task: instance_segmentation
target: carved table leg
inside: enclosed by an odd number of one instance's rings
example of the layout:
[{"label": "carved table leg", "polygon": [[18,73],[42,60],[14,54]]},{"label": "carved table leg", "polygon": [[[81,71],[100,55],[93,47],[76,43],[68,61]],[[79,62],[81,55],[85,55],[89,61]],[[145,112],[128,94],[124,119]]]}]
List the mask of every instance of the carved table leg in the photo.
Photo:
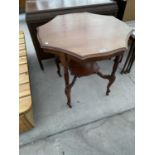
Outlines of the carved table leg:
[{"label": "carved table leg", "polygon": [[59,57],[56,56],[55,59],[55,63],[57,67],[57,72],[60,78],[61,77],[62,77],[60,69],[60,61]]},{"label": "carved table leg", "polygon": [[73,86],[77,78],[75,75],[71,83],[69,85],[69,75],[68,70],[65,69],[64,77],[65,79],[65,86],[66,84],[65,89],[65,93],[67,97],[67,105],[71,108],[72,108],[71,103],[71,89]]},{"label": "carved table leg", "polygon": [[67,103],[70,108],[72,107],[70,103],[71,101],[70,102],[70,97],[69,84],[69,76],[68,67],[64,66],[64,73],[65,87],[65,93],[67,97]]},{"label": "carved table leg", "polygon": [[[78,62],[74,62],[74,65],[71,64],[71,61],[68,61],[67,56],[65,56],[65,55],[61,57],[61,61],[64,67],[64,72],[65,88],[65,92],[67,99],[67,104],[71,109],[71,89],[73,86],[78,76],[79,77],[90,75],[95,73],[101,77],[102,78],[109,80],[107,87],[106,95],[109,95],[110,91],[110,87],[113,83],[115,80],[115,73],[118,67],[118,65],[122,56],[123,55],[116,56],[114,60],[114,64],[113,66],[112,73],[109,75],[103,75],[99,70],[99,68],[96,63],[92,63],[80,64],[75,64]],[[72,75],[74,75],[74,77],[71,83],[69,83],[69,68],[70,70]]]},{"label": "carved table leg", "polygon": [[104,75],[100,72],[98,71],[96,74],[100,76],[102,78],[110,80],[109,81],[108,86],[107,84],[107,88],[106,95],[109,95],[110,91],[110,87],[113,83],[115,80],[115,73],[118,67],[118,65],[122,56],[121,54],[120,56],[116,56],[115,60],[114,58],[114,62],[113,69],[111,75]]},{"label": "carved table leg", "polygon": [[77,78],[75,75],[72,81],[69,85],[67,85],[65,89],[65,93],[67,97],[67,103],[70,108],[72,108],[71,103],[71,89],[73,86]]},{"label": "carved table leg", "polygon": [[109,95],[110,91],[110,87],[113,83],[114,82],[116,77],[115,76],[116,70],[117,70],[120,59],[121,56],[116,56],[115,60],[114,61],[113,69],[111,75],[107,88],[106,96],[107,95]]},{"label": "carved table leg", "polygon": [[65,92],[67,99],[67,105],[71,108],[72,108],[71,103],[71,89],[74,84],[76,80],[77,76],[74,76],[74,77],[71,83],[69,85],[69,70],[68,66],[69,68],[68,63],[69,63],[66,55],[62,55],[60,58],[61,60],[62,65],[63,63],[64,69],[64,73],[65,87]]}]

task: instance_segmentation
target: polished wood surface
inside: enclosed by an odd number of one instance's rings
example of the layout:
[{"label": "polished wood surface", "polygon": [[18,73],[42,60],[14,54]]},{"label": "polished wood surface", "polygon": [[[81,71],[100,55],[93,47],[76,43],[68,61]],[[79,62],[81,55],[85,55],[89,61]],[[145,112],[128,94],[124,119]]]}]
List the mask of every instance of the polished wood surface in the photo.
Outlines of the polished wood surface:
[{"label": "polished wood surface", "polygon": [[[109,95],[111,86],[114,82],[116,78],[115,75],[119,63],[122,58],[124,52],[127,48],[128,39],[132,31],[132,28],[115,18],[111,16],[96,15],[91,13],[76,13],[63,15],[58,16],[49,22],[37,28],[38,34],[37,34],[39,42],[44,51],[54,54],[58,57],[64,69],[65,92],[67,99],[67,104],[70,108],[72,107],[71,102],[71,89],[76,81],[77,77],[87,76],[92,74],[96,74],[102,78],[109,81],[107,86],[106,95]],[[102,74],[99,69],[99,67],[95,61],[100,60],[110,59],[115,57],[113,67],[111,74]],[[69,70],[74,77],[70,83]]]},{"label": "polished wood surface", "polygon": [[32,106],[32,102],[30,86],[29,79],[28,67],[27,60],[26,50],[25,43],[24,33],[22,32],[20,32],[19,35],[19,126],[20,132],[24,132],[32,128],[34,123],[33,123]]},{"label": "polished wood surface", "polygon": [[121,50],[125,50],[127,49],[127,45],[128,39],[132,31],[132,27],[129,27],[128,25],[112,16],[96,15],[97,14],[87,13],[73,13],[75,14],[71,14],[61,15],[54,18],[54,19],[47,23],[37,28],[38,32],[38,38],[40,42],[42,48],[54,50],[59,52],[63,52],[68,54],[79,58],[80,59],[85,59],[90,58],[95,56],[98,57],[113,54]]},{"label": "polished wood surface", "polygon": [[26,11],[29,13],[41,11],[46,10],[46,11],[49,10],[58,10],[80,7],[95,5],[98,5],[109,4],[113,3],[113,0],[39,0],[35,1],[29,0],[27,2],[27,6],[28,6]]}]

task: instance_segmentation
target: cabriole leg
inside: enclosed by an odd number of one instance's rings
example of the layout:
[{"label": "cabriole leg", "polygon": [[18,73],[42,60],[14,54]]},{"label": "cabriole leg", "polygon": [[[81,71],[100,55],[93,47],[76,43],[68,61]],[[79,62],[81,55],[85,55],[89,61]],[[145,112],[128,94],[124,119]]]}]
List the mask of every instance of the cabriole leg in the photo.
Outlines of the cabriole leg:
[{"label": "cabriole leg", "polygon": [[[65,88],[65,93],[67,97],[67,104],[71,108],[73,107],[71,106],[71,89],[73,86],[77,78],[75,75],[72,81],[70,84],[66,85],[66,88]],[[67,78],[67,77],[66,77]],[[69,79],[69,78],[68,79]],[[69,80],[68,80],[69,81]],[[66,82],[67,82],[67,81]]]},{"label": "cabriole leg", "polygon": [[55,59],[55,63],[57,67],[57,72],[60,78],[61,77],[62,77],[60,69],[60,62],[59,57],[56,56]]},{"label": "cabriole leg", "polygon": [[112,72],[110,77],[109,82],[107,86],[106,96],[107,95],[109,95],[110,91],[110,86],[112,85],[116,78],[115,75],[116,71],[118,67],[119,62],[121,57],[121,54],[120,56],[116,56],[114,60],[114,63]]},{"label": "cabriole leg", "polygon": [[116,56],[114,60],[113,70],[112,71],[111,75],[104,75],[100,72],[98,71],[96,74],[102,78],[109,80],[109,82],[107,86],[106,96],[107,95],[109,95],[110,91],[110,87],[113,83],[115,80],[115,73],[118,67],[118,65],[122,56],[121,54],[120,56]]}]

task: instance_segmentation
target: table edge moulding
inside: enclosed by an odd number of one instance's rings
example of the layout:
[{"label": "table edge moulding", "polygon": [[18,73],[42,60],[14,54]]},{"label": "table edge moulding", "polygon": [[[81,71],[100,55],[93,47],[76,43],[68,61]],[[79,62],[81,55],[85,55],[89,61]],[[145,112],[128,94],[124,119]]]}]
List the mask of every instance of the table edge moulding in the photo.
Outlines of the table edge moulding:
[{"label": "table edge moulding", "polygon": [[[51,50],[53,53],[55,51],[59,52],[63,52],[70,55],[74,57],[76,57],[81,60],[89,59],[89,58],[105,56],[106,57],[108,55],[116,55],[114,54],[122,50],[127,50],[128,46],[128,40],[133,31],[127,24],[119,20],[112,16],[100,15],[95,14],[86,12],[83,13],[77,13],[76,13],[61,15],[56,16],[55,18],[51,20],[47,23],[43,25],[38,27],[37,30],[37,36],[40,43],[41,48],[46,49],[45,52],[50,53],[49,51]],[[67,48],[69,49],[65,49],[58,47],[55,46],[49,43],[48,40],[43,40],[41,39],[39,34],[42,28],[43,31],[42,33],[43,33],[47,32],[43,30],[44,26],[45,28],[47,27],[48,29],[51,25],[50,22],[54,22],[52,24],[56,21],[54,20],[58,20],[59,17],[66,18],[65,20],[68,21],[67,18],[67,16],[75,16],[75,17],[71,18],[71,19],[75,18],[79,16],[81,14],[83,15],[81,16],[85,16],[86,14],[86,17],[91,15],[92,17],[90,18],[93,18],[93,16],[97,18],[97,17],[111,18],[112,20],[116,20],[120,24],[124,24],[124,27],[128,28],[128,31],[131,30],[128,34],[128,35],[125,36],[124,41],[124,47],[117,48],[113,48],[115,49],[109,51],[105,48],[100,48],[99,50],[92,54],[91,53],[83,55],[78,52],[77,53],[73,51],[69,50],[70,47]],[[63,39],[65,36],[65,31],[64,34],[60,36],[58,43],[60,47],[59,41],[63,40]],[[52,28],[51,29],[51,35],[57,32],[54,32]],[[65,28],[67,28],[68,24],[69,23],[66,23]],[[52,41],[54,41],[57,39],[55,38],[54,37]],[[63,30],[64,25],[61,25],[63,26],[59,28],[62,28]],[[61,46],[64,46],[65,42],[64,44]],[[75,33],[73,33],[73,34],[77,34]],[[55,26],[54,24],[53,27]],[[110,24],[109,26],[111,26]],[[93,37],[92,35],[91,37]],[[71,17],[68,17],[69,18]],[[80,34],[80,31],[79,32]],[[78,34],[78,31],[77,33]]]}]

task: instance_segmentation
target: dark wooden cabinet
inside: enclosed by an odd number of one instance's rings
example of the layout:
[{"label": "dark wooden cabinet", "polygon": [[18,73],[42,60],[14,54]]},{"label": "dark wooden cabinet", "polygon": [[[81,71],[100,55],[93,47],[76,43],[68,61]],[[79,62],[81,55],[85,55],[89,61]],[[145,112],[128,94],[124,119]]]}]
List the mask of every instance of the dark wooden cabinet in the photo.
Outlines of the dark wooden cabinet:
[{"label": "dark wooden cabinet", "polygon": [[39,0],[37,1],[26,1],[26,20],[32,39],[36,52],[41,69],[43,69],[42,60],[53,57],[52,56],[52,55],[45,53],[43,51],[40,47],[37,37],[36,32],[36,28],[41,25],[47,22],[55,17],[55,16],[68,13],[83,12],[89,12],[97,14],[106,15],[112,15],[116,17],[117,17],[119,9],[119,7],[117,1],[111,0],[81,0],[52,0],[44,1]]}]

